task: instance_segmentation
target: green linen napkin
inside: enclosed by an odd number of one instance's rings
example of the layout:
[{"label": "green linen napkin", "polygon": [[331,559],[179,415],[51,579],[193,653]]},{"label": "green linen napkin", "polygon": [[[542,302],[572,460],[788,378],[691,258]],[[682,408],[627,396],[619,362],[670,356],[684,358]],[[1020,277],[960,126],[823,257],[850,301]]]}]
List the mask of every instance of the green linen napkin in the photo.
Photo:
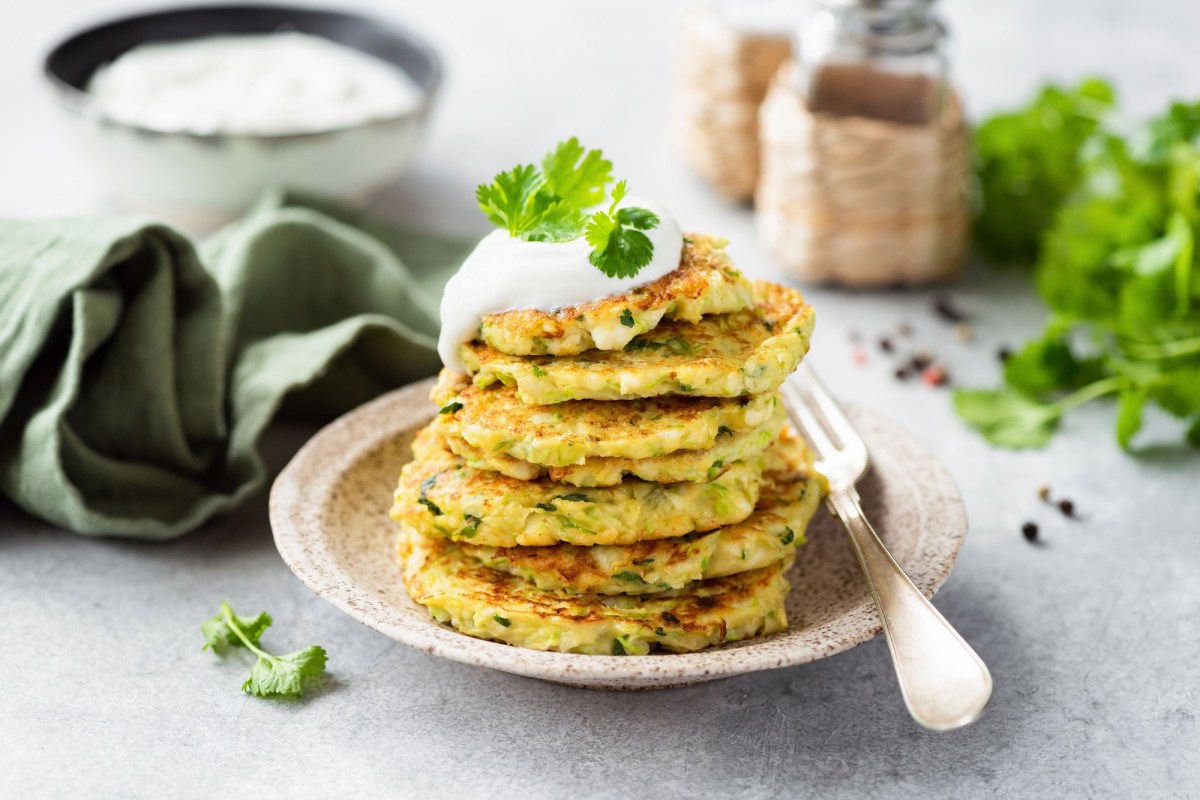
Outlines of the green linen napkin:
[{"label": "green linen napkin", "polygon": [[261,432],[283,404],[328,417],[436,370],[437,301],[443,285],[469,249],[466,243],[397,229],[315,199],[274,192],[240,220],[198,245],[166,225],[143,219],[89,219],[37,222],[0,220],[0,490],[25,510],[79,533],[165,539],[189,531],[216,514],[232,508],[263,484],[267,474],[256,448]]}]

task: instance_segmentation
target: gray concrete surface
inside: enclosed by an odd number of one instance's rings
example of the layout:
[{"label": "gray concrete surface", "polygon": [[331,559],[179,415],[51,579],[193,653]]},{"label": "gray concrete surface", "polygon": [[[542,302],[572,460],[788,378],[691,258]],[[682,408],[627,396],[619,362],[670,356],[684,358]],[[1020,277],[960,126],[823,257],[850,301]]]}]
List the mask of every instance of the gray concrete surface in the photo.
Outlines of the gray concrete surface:
[{"label": "gray concrete surface", "polygon": [[[593,694],[454,664],[410,650],[352,621],[310,594],[283,566],[272,546],[263,496],[189,537],[163,545],[87,540],[49,527],[0,502],[0,797],[205,797],[242,795],[466,798],[703,797],[1143,798],[1200,796],[1198,665],[1200,658],[1200,459],[1172,445],[1178,433],[1166,420],[1152,419],[1142,457],[1122,455],[1110,437],[1111,407],[1085,408],[1043,452],[994,452],[956,423],[944,392],[897,382],[874,347],[866,366],[851,365],[848,330],[873,340],[905,320],[947,360],[957,383],[988,383],[995,377],[994,349],[1035,329],[1043,313],[1023,276],[975,267],[953,294],[975,320],[976,342],[960,345],[931,313],[929,293],[811,292],[820,317],[813,360],[843,396],[899,418],[949,465],[960,482],[973,525],[959,565],[935,603],[990,664],[997,683],[987,716],[964,731],[936,736],[918,730],[904,712],[881,639],[820,663],[672,691],[643,694]],[[639,191],[662,198],[689,227],[726,234],[738,261],[754,274],[774,275],[745,211],[713,200],[678,164],[667,130],[668,79],[678,10],[676,3],[378,3],[376,7],[429,33],[447,57],[449,76],[418,166],[380,205],[387,212],[454,231],[480,230],[470,193],[475,181],[572,133],[605,147]],[[1018,100],[1041,78],[1102,71],[1118,79],[1133,113],[1152,111],[1174,94],[1200,96],[1194,58],[1200,8],[1173,0],[981,4],[947,2],[958,78],[975,112]],[[7,108],[0,132],[0,213],[39,216],[105,210],[104,195],[62,140],[36,80],[36,56],[61,31],[116,10],[100,0],[11,4],[0,32],[0,94]],[[197,627],[223,597],[245,610],[269,609],[279,621],[267,640],[280,647],[321,642],[330,652],[331,681],[304,703],[262,702],[237,691],[246,666],[201,652]],[[1039,503],[1034,490],[1044,482],[1075,499],[1083,520],[1070,522]],[[273,462],[281,465],[311,430],[280,424],[267,441]],[[1018,532],[1026,518],[1041,522],[1046,544],[1030,547]]]}]

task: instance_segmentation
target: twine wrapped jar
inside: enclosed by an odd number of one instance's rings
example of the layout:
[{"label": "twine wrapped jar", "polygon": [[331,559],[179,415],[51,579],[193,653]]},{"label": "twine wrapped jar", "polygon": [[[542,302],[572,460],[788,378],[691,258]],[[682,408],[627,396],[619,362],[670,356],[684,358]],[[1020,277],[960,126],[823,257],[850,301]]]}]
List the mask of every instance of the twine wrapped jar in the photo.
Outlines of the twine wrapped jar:
[{"label": "twine wrapped jar", "polygon": [[790,53],[789,29],[781,24],[777,29],[737,27],[719,7],[697,3],[688,9],[683,28],[676,93],[676,117],[680,146],[686,163],[724,197],[738,201],[747,200],[754,195],[759,163],[758,111],[772,77]]},{"label": "twine wrapped jar", "polygon": [[863,286],[887,286],[935,281],[956,276],[965,258],[967,245],[970,162],[967,133],[959,100],[949,87],[942,47],[945,30],[930,12],[931,0],[818,0],[821,8],[800,30],[798,58],[784,65],[775,77],[760,110],[760,175],[755,198],[757,224],[761,237],[785,270],[800,280]]}]

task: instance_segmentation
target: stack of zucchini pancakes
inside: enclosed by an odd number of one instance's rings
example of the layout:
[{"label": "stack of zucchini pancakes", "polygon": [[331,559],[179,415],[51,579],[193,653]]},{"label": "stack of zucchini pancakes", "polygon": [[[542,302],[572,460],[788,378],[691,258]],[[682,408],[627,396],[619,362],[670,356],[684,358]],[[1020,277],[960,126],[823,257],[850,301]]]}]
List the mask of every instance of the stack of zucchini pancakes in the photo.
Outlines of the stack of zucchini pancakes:
[{"label": "stack of zucchini pancakes", "polygon": [[470,375],[443,370],[431,395],[440,412],[413,442],[414,459],[402,471],[391,516],[401,523],[400,550],[408,592],[436,618],[466,634],[539,650],[612,655],[691,651],[784,630],[788,569],[821,496],[823,486],[802,440],[789,429],[778,388],[806,354],[815,317],[798,290],[746,279],[729,261],[721,241],[694,234],[685,237],[681,266],[662,278],[621,295],[555,311],[515,310],[486,316],[475,340],[463,345],[459,354]]}]

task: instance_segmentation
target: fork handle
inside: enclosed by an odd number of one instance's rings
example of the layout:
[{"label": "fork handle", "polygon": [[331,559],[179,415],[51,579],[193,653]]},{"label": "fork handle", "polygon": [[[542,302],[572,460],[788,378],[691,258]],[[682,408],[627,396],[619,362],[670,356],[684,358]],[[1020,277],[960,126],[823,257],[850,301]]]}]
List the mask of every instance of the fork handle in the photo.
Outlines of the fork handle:
[{"label": "fork handle", "polygon": [[916,587],[891,555],[866,518],[856,491],[852,488],[833,491],[827,498],[827,504],[845,526],[877,607],[905,703],[912,717],[922,726],[935,731],[951,730],[968,724],[980,714],[991,696],[993,684],[990,673],[980,658]]}]

